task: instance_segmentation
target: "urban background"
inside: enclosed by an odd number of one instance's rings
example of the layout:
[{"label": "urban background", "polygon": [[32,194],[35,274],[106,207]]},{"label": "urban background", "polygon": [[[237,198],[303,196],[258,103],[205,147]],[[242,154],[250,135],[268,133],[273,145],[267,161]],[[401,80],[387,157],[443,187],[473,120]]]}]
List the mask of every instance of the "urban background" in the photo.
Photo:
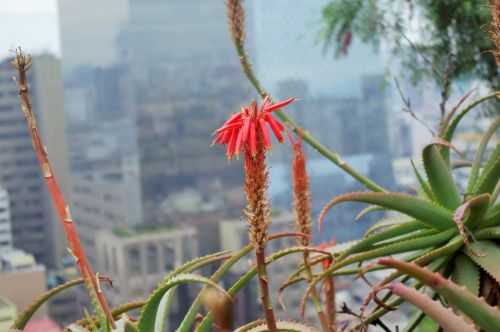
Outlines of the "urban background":
[{"label": "urban background", "polygon": [[[7,331],[11,319],[40,293],[78,275],[47,194],[18,102],[17,88],[12,78],[15,74],[10,62],[18,45],[34,56],[30,80],[35,110],[45,142],[65,195],[70,198],[73,215],[92,266],[102,274],[112,276],[115,286],[106,291],[111,304],[144,298],[173,267],[194,257],[221,250],[238,248],[248,242],[242,211],[244,202],[241,163],[225,161],[223,148],[208,146],[213,130],[230,114],[256,96],[242,73],[230,39],[223,0],[78,0],[37,1],[3,0],[0,9],[0,191],[0,331]],[[356,40],[347,54],[340,58],[325,50],[320,39],[322,7],[329,1],[246,0],[248,45],[255,70],[275,98],[299,98],[288,110],[304,128],[313,128],[318,139],[331,149],[340,153],[352,166],[391,190],[408,191],[415,185],[410,160],[432,136],[421,122],[434,123],[439,119],[439,92],[428,81],[416,88],[407,79],[399,81],[421,123],[406,112],[391,75],[401,67],[382,44],[377,50]],[[307,149],[315,216],[333,195],[362,189],[352,179],[335,169],[311,149]],[[278,148],[272,150],[270,192],[273,209],[273,230],[285,229],[292,223],[289,155]],[[54,298],[31,324],[31,331],[53,331],[81,317],[88,301],[84,289],[76,289]],[[374,214],[359,221],[352,220],[363,206],[346,204],[335,210],[321,235],[315,234],[315,242],[335,240],[340,243],[359,237],[379,215]],[[257,289],[249,287],[236,303],[238,321],[245,322],[256,318]],[[456,138],[462,152],[477,144],[480,121],[471,121]],[[176,312],[170,321],[177,322],[195,293],[184,285],[176,294]],[[355,290],[347,279],[337,285],[341,302],[359,303],[363,289]],[[295,267],[292,263],[270,269],[274,280],[284,279]],[[299,295],[288,305],[291,315],[297,311]],[[272,243],[277,247],[288,245],[285,239]],[[233,273],[247,269],[244,264]]]}]

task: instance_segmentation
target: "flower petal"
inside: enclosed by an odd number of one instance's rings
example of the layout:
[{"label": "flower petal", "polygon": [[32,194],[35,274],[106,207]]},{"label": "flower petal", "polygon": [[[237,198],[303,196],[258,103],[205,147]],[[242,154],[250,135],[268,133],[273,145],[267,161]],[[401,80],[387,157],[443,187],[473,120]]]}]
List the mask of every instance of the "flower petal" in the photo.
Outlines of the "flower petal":
[{"label": "flower petal", "polygon": [[231,134],[227,149],[227,158],[231,160],[234,154],[236,143],[239,131],[238,129],[233,129],[231,132]]},{"label": "flower petal", "polygon": [[244,131],[240,129],[238,132],[237,138],[236,141],[234,150],[234,154],[235,154],[238,156],[241,150],[242,146],[244,142],[243,139]]},{"label": "flower petal", "polygon": [[242,130],[243,134],[242,138],[243,142],[241,143],[245,144],[245,142],[247,142],[248,137],[250,128],[250,124],[252,121],[250,117],[246,117],[248,118],[245,118],[242,126]]},{"label": "flower petal", "polygon": [[224,123],[224,126],[228,125],[236,121],[241,119],[242,115],[242,114],[243,113],[239,112],[234,114]]},{"label": "flower petal", "polygon": [[272,145],[269,133],[269,129],[267,128],[266,123],[264,120],[265,119],[260,118],[259,120],[259,124],[262,132],[263,142],[266,149],[271,149]]},{"label": "flower petal", "polygon": [[221,127],[215,131],[216,134],[226,130],[232,129],[239,126],[242,126],[243,122],[242,121],[238,121],[230,124],[225,125]]},{"label": "flower petal", "polygon": [[249,139],[250,151],[252,156],[255,157],[257,153],[257,144],[256,129],[256,125],[254,121],[250,121],[249,135]]},{"label": "flower petal", "polygon": [[295,98],[289,98],[287,100],[270,105],[264,108],[264,112],[269,112],[269,113],[284,107],[290,104],[295,101]]},{"label": "flower petal", "polygon": [[280,143],[283,143],[284,142],[284,138],[282,134],[280,133],[283,131],[284,127],[279,125],[277,121],[273,118],[271,114],[267,113],[266,112],[264,116],[266,121],[270,126],[276,137]]}]

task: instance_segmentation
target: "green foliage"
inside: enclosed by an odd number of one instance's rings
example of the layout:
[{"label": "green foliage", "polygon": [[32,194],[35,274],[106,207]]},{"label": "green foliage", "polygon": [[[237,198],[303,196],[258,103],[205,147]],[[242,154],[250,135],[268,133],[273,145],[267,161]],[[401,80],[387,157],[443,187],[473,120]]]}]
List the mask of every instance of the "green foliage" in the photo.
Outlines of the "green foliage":
[{"label": "green foliage", "polygon": [[[498,71],[492,51],[494,46],[486,31],[491,21],[491,15],[487,0],[396,0],[392,1],[360,0],[332,0],[323,10],[324,27],[323,32],[326,47],[334,48],[337,54],[341,54],[348,34],[377,46],[383,38],[390,43],[393,53],[401,59],[403,66],[409,73],[415,82],[427,77],[432,77],[442,84],[447,71],[451,68],[450,79],[457,79],[474,77],[483,79],[497,89],[500,85]],[[423,38],[414,38],[410,44],[408,26],[416,27],[411,36],[417,34]]]}]

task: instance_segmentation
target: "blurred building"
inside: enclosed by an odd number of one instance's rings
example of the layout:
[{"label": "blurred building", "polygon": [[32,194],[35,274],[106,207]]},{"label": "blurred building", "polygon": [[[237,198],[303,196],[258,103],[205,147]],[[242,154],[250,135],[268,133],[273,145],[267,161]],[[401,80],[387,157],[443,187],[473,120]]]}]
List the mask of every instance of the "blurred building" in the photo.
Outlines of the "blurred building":
[{"label": "blurred building", "polygon": [[[46,272],[44,266],[37,264],[33,256],[17,249],[12,250],[0,253],[0,297],[6,298],[15,305],[18,311],[22,311],[27,307],[46,290]],[[45,304],[36,312],[35,317],[43,317],[48,312]]]},{"label": "blurred building", "polygon": [[[105,275],[113,276],[114,287],[106,291],[107,297],[112,305],[117,305],[136,300],[142,300],[148,294],[155,290],[161,281],[175,268],[197,256],[198,248],[197,231],[191,227],[178,228],[154,229],[138,232],[125,229],[99,232],[96,237],[97,259],[96,270]],[[172,313],[169,319],[175,325],[182,317],[183,310],[189,305],[193,295],[190,292],[188,287],[179,287],[176,291],[175,301],[172,305]]]},{"label": "blurred building", "polygon": [[[172,1],[115,1],[116,13],[109,12],[109,25],[101,24],[100,15],[89,15],[95,7],[92,2],[77,5],[65,0],[60,0],[62,44],[65,64],[65,108],[70,120],[71,163],[73,173],[94,175],[104,171],[123,172],[124,165],[133,160],[137,178],[122,177],[123,186],[132,187],[139,193],[142,215],[140,223],[150,225],[171,225],[179,222],[174,216],[166,215],[162,206],[171,196],[186,190],[194,190],[204,197],[211,193],[207,190],[217,184],[221,190],[230,190],[241,182],[241,168],[226,162],[222,149],[209,149],[212,131],[231,113],[238,110],[249,94],[249,85],[241,72],[239,62],[231,42],[225,17],[225,6],[223,2]],[[104,29],[101,36],[97,36],[98,44],[107,39],[106,49],[102,54],[74,53],[71,49],[73,35],[83,34],[82,44],[90,43],[90,31]]]},{"label": "blurred building", "polygon": [[8,331],[14,322],[17,316],[17,312],[16,307],[13,303],[6,298],[2,297],[0,297],[0,331]]},{"label": "blurred building", "polygon": [[[10,210],[14,246],[34,255],[37,261],[48,266],[57,266],[65,252],[64,237],[42,177],[36,157],[32,147],[31,138],[19,105],[17,86],[12,80],[16,73],[8,59],[0,63],[0,179],[10,198]],[[33,107],[44,143],[48,150],[54,170],[63,192],[69,196],[68,156],[65,135],[65,120],[63,106],[63,88],[59,60],[51,55],[41,55],[33,58],[33,66],[29,74],[31,86]]]},{"label": "blurred building", "polygon": [[124,176],[134,177],[134,173],[130,171],[112,173],[108,172],[99,174],[76,175],[73,179],[73,198],[72,211],[74,219],[77,225],[81,240],[87,255],[92,265],[96,264],[98,255],[96,244],[96,234],[103,231],[111,231],[115,229],[133,229],[142,223],[142,208],[140,194],[136,190],[137,186],[128,186],[129,181],[124,181]]},{"label": "blurred building", "polygon": [[7,191],[2,187],[0,185],[0,252],[2,252],[11,249],[13,245],[11,224],[10,209],[10,203]]}]

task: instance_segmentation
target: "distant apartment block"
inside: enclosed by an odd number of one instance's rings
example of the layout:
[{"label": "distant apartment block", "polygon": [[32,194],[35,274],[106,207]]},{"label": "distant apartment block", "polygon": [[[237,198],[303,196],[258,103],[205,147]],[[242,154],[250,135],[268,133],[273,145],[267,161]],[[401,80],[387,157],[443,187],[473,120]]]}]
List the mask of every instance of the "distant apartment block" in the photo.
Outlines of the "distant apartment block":
[{"label": "distant apartment block", "polygon": [[[57,266],[65,252],[64,238],[44,184],[37,160],[33,150],[29,132],[19,105],[17,87],[11,78],[17,74],[8,59],[0,63],[0,181],[8,193],[10,200],[10,211],[14,246],[33,254],[37,261],[48,266]],[[63,108],[62,79],[59,60],[49,55],[42,55],[33,57],[33,66],[30,72],[30,81],[34,108],[41,134],[50,156],[63,192],[69,194],[68,186],[69,180],[67,162],[67,149],[65,137],[65,120]]]},{"label": "distant apartment block", "polygon": [[134,173],[126,170],[122,172],[102,172],[98,173],[74,176],[72,197],[73,199],[72,212],[80,234],[82,243],[85,249],[91,263],[95,264],[97,260],[96,234],[103,231],[111,231],[115,229],[133,229],[142,223],[142,209],[140,193],[136,190],[137,186],[126,185],[134,179],[127,181],[124,176],[134,177]]},{"label": "distant apartment block", "polygon": [[2,187],[0,185],[0,253],[11,249],[13,245],[11,224],[10,209],[10,203],[7,191]]},{"label": "distant apartment block", "polygon": [[[46,271],[43,265],[38,265],[33,256],[17,249],[0,253],[0,297],[4,297],[14,304],[18,312],[23,310],[32,304],[35,299],[46,290]],[[36,313],[35,317],[43,317],[48,312],[45,305]]]},{"label": "distant apartment block", "polygon": [[[114,287],[106,290],[106,294],[111,303],[115,305],[142,299],[148,294],[152,292],[165,277],[177,267],[197,256],[198,246],[197,231],[191,227],[179,228],[156,229],[137,231],[117,228],[112,231],[103,231],[96,234],[97,263],[94,268],[104,275],[113,276]],[[192,298],[187,287],[180,287],[176,292],[176,298],[173,304],[171,318],[173,322],[178,321],[181,309],[185,309]]]}]

